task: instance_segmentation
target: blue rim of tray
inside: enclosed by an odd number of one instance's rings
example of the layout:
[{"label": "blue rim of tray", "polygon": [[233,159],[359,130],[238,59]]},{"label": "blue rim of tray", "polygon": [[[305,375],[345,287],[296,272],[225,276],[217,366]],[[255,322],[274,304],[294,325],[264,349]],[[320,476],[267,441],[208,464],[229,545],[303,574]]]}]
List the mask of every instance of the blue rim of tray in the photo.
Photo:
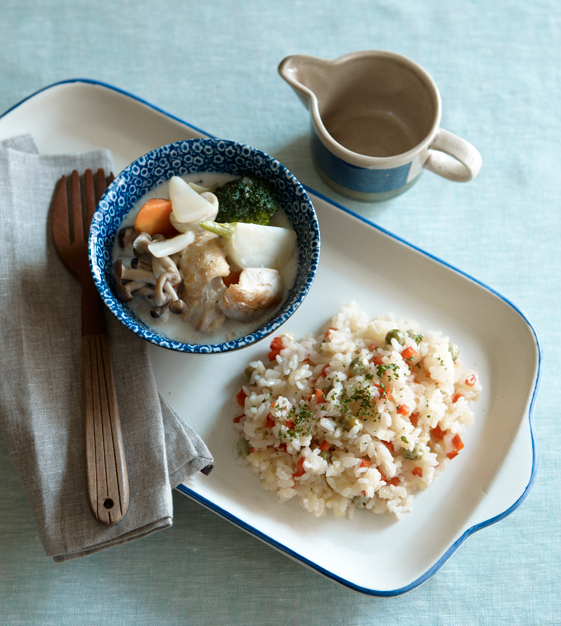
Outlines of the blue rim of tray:
[{"label": "blue rim of tray", "polygon": [[[542,361],[542,350],[540,340],[532,323],[519,307],[506,297],[491,287],[436,256],[431,254],[385,229],[371,222],[357,213],[309,187],[304,185],[306,191],[358,219],[365,224],[383,233],[474,282],[496,296],[518,313],[530,329],[534,337],[538,356],[536,377],[528,411],[528,418],[532,448],[532,470],[528,483],[520,496],[511,506],[501,513],[467,529],[425,573],[404,587],[392,590],[376,590],[359,586],[323,568],[265,534],[193,491],[183,484],[178,485],[176,489],[234,524],[285,554],[342,585],[366,595],[382,597],[391,597],[401,595],[423,584],[437,572],[468,537],[480,530],[500,521],[512,513],[524,502],[534,483],[538,467],[538,453],[534,428],[533,414],[541,377]],[[207,137],[216,137],[136,95],[102,81],[84,78],[74,78],[60,81],[44,87],[24,98],[0,115],[0,120],[12,111],[44,91],[66,84],[83,83],[102,87],[121,94],[146,106]]]}]

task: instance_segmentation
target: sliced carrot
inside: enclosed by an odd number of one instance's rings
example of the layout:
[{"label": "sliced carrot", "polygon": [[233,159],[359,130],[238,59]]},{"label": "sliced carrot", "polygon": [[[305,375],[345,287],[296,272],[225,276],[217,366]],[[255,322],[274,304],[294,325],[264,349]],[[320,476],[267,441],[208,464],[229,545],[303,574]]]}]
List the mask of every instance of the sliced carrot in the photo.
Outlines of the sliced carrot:
[{"label": "sliced carrot", "polygon": [[367,459],[363,458],[360,464],[360,467],[369,467],[371,466],[371,462]]},{"label": "sliced carrot", "polygon": [[382,471],[380,467],[376,467],[377,471],[380,473],[381,477],[382,480],[387,483],[388,481],[388,480],[385,475]]},{"label": "sliced carrot", "polygon": [[405,360],[411,359],[417,357],[418,355],[417,351],[413,348],[412,347],[408,347],[402,351],[401,354],[402,358]]},{"label": "sliced carrot", "polygon": [[275,424],[275,421],[269,416],[267,416],[266,420],[266,424],[267,428],[273,428]]},{"label": "sliced carrot", "polygon": [[239,393],[236,395],[236,399],[239,405],[243,407],[246,399],[247,395],[243,389],[241,389]]},{"label": "sliced carrot", "polygon": [[452,402],[455,403],[461,398],[464,396],[460,393],[456,393],[453,398]]},{"label": "sliced carrot", "polygon": [[294,428],[294,423],[290,420],[286,422],[286,427],[290,430]]},{"label": "sliced carrot", "polygon": [[330,448],[330,444],[325,440],[320,444],[319,449],[322,451],[328,451]]},{"label": "sliced carrot", "polygon": [[234,418],[233,417],[233,422],[235,423],[239,423],[240,421],[244,416],[243,414],[239,416],[238,416]]},{"label": "sliced carrot", "polygon": [[143,205],[137,215],[135,221],[135,230],[137,233],[146,232],[152,236],[158,233],[163,235],[168,238],[175,236],[178,232],[171,223],[170,216],[172,209],[172,204],[170,200],[159,198],[152,198]]},{"label": "sliced carrot", "polygon": [[399,414],[404,416],[409,414],[409,408],[407,405],[403,404],[398,407],[397,412]]},{"label": "sliced carrot", "polygon": [[448,452],[446,456],[450,459],[452,459],[456,457],[459,454],[458,451],[455,450],[455,451]]},{"label": "sliced carrot", "polygon": [[286,450],[287,446],[288,445],[284,442],[283,442],[279,444],[278,448],[281,449]]},{"label": "sliced carrot", "polygon": [[410,415],[410,421],[412,425],[416,427],[418,422],[419,414],[420,413],[416,412]]},{"label": "sliced carrot", "polygon": [[374,365],[378,366],[383,364],[383,357],[379,356],[376,356],[373,360]]},{"label": "sliced carrot", "polygon": [[228,276],[224,277],[223,276],[223,281],[226,287],[228,287],[233,284],[238,284],[241,272],[242,271],[233,271],[235,272],[231,272]]},{"label": "sliced carrot", "polygon": [[423,476],[423,471],[421,467],[414,467],[412,471],[412,473],[414,476],[421,477]]},{"label": "sliced carrot", "polygon": [[390,479],[389,484],[396,486],[401,482],[399,478],[397,476]]}]

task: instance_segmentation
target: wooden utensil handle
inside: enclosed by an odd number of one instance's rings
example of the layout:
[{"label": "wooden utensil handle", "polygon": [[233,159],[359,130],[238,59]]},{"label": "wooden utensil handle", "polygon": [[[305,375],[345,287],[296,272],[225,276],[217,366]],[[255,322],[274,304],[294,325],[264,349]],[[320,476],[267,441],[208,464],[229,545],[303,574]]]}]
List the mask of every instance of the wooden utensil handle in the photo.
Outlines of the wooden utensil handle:
[{"label": "wooden utensil handle", "polygon": [[88,500],[92,512],[100,522],[111,525],[121,520],[127,511],[129,500],[129,492],[127,472],[116,391],[107,336],[103,333],[82,336],[82,374],[83,408],[87,490]]}]

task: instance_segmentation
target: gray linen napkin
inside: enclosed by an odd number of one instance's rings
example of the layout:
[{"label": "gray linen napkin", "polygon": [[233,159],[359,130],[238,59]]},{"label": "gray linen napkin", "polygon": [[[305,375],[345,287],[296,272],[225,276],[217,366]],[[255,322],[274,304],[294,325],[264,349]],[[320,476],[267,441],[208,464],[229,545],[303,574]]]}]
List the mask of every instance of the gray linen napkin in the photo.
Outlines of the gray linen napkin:
[{"label": "gray linen napkin", "polygon": [[84,466],[81,409],[81,287],[58,260],[52,241],[49,211],[56,181],[64,174],[102,167],[107,171],[114,169],[110,151],[62,155],[40,155],[31,136],[21,136],[0,143],[0,218],[2,237],[0,248],[0,269],[2,371],[0,377],[0,426],[32,511],[45,552],[56,561],[65,561],[133,540],[172,525],[172,488],[201,470],[209,471],[213,460],[205,444],[193,430],[183,423],[158,394],[145,342],[126,329],[108,313],[107,321],[121,417],[130,488],[129,508],[125,518],[110,528],[95,519],[87,504]]}]

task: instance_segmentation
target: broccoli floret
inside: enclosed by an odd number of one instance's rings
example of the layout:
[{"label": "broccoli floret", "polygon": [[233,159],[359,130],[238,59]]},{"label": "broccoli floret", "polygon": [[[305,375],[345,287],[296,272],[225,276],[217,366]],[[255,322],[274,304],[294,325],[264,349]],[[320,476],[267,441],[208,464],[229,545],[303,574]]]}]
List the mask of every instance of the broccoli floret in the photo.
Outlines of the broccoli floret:
[{"label": "broccoli floret", "polygon": [[231,181],[213,191],[219,202],[219,211],[214,221],[221,223],[227,223],[242,222],[268,225],[272,216],[279,208],[275,196],[274,190],[267,182],[252,176],[245,176],[244,178]]}]

